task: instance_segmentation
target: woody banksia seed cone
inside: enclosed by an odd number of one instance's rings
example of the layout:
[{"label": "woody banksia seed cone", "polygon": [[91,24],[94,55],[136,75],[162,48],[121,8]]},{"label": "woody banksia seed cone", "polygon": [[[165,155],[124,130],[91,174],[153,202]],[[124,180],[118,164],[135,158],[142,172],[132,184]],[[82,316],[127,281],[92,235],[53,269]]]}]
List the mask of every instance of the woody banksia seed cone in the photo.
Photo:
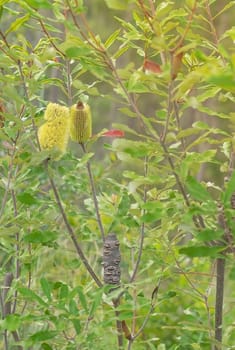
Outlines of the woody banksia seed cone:
[{"label": "woody banksia seed cone", "polygon": [[114,285],[118,285],[120,284],[120,280],[121,274],[120,265],[121,257],[119,247],[120,244],[115,234],[111,233],[106,236],[104,244],[103,252],[103,256],[104,278],[104,282],[108,284]]},{"label": "woody banksia seed cone", "polygon": [[69,136],[69,124],[70,120],[69,115],[69,110],[68,108],[55,103],[49,103],[46,109],[44,117],[46,121],[38,130],[38,137],[40,145],[43,150],[47,150],[54,149],[58,151],[58,155],[55,159],[57,160],[65,153],[68,142]]},{"label": "woody banksia seed cone", "polygon": [[78,103],[72,106],[70,110],[70,135],[72,140],[79,143],[83,144],[84,143],[91,137],[92,131],[92,124],[91,113],[89,105],[81,102],[78,102]]}]

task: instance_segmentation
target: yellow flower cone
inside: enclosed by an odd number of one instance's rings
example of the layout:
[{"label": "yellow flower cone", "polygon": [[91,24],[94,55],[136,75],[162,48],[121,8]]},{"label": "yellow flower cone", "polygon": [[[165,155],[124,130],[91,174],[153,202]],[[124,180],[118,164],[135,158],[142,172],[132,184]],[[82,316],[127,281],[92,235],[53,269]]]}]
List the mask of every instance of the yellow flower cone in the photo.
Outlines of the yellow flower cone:
[{"label": "yellow flower cone", "polygon": [[92,133],[92,122],[91,113],[89,105],[81,102],[78,102],[78,103],[72,106],[70,110],[70,136],[73,141],[80,143],[84,143],[91,137]]},{"label": "yellow flower cone", "polygon": [[48,150],[53,149],[58,150],[59,156],[55,158],[58,160],[65,152],[67,147],[69,136],[69,124],[70,120],[69,115],[69,110],[68,108],[55,103],[49,103],[46,109],[44,117],[46,121],[38,130],[38,137],[40,145],[42,150]]}]

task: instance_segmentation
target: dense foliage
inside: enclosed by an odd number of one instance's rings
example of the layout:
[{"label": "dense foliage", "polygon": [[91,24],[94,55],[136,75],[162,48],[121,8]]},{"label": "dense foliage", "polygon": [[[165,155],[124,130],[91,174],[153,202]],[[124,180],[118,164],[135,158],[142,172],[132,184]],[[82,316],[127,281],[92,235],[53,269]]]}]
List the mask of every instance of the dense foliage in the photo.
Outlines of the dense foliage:
[{"label": "dense foliage", "polygon": [[[233,46],[235,29],[232,25],[235,1],[196,0],[176,1],[132,0],[53,0],[0,0],[0,86],[1,90],[0,109],[0,180],[1,318],[1,349],[89,350],[94,349],[161,350],[234,349],[234,290],[235,276],[234,253],[234,195],[235,190],[234,149],[235,52]],[[44,120],[46,108],[50,102],[66,110],[90,105],[93,128],[92,138],[88,129],[83,138],[72,137],[65,153],[58,156],[58,150],[47,146],[61,144],[47,137],[61,137],[60,118],[55,126]],[[115,256],[116,267],[110,270],[108,256]],[[103,281],[103,263],[106,270],[106,277]],[[59,148],[64,152],[67,140]],[[76,135],[84,135],[80,128]],[[116,270],[116,279],[111,276]]]}]

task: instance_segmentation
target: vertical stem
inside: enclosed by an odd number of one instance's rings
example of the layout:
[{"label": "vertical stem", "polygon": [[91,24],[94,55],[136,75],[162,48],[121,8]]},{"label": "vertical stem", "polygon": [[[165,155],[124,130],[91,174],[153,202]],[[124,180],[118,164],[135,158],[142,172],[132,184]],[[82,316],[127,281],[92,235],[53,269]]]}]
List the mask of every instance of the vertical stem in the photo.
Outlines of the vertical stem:
[{"label": "vertical stem", "polygon": [[[102,238],[103,242],[105,241],[105,235],[103,226],[100,214],[98,201],[97,199],[96,190],[91,168],[90,163],[88,160],[86,165],[91,189],[92,195],[96,213],[97,221]],[[83,144],[84,143],[80,144],[84,153],[86,154],[87,153],[85,145]]]},{"label": "vertical stem", "polygon": [[[138,270],[142,255],[144,243],[145,231],[145,223],[143,222],[141,226],[139,250],[137,258],[133,271],[132,275],[130,279],[130,283],[131,283],[135,280]],[[148,159],[149,158],[145,157],[144,166],[144,176],[147,177],[148,169]],[[143,202],[146,203],[147,197],[147,189],[145,185],[144,191]],[[143,215],[145,214],[145,210],[144,209],[142,213]]]},{"label": "vertical stem", "polygon": [[223,314],[223,307],[224,289],[225,267],[225,258],[218,258],[216,262],[217,263],[216,268],[216,291],[215,312],[215,339],[216,341],[215,350],[221,350],[222,348],[222,338],[223,330],[222,332]]},{"label": "vertical stem", "polygon": [[115,310],[116,321],[117,337],[118,345],[118,349],[121,350],[123,349],[123,340],[122,327],[122,323],[119,319],[119,310],[118,312],[117,308],[120,304],[120,300],[118,299],[114,300],[113,299],[113,303]]},{"label": "vertical stem", "polygon": [[72,227],[71,226],[69,222],[66,214],[63,207],[60,197],[53,179],[49,171],[48,167],[48,163],[45,162],[45,168],[46,168],[49,179],[56,201],[57,204],[63,219],[65,225],[72,241],[75,247],[77,253],[86,268],[90,275],[96,283],[98,287],[102,287],[103,285],[102,283],[90,265],[79,244],[76,237]]},{"label": "vertical stem", "polygon": [[[20,276],[20,262],[19,258],[20,254],[19,235],[19,232],[17,232],[15,236],[16,244],[16,255],[15,270],[16,268],[15,275],[15,279],[18,280]],[[13,202],[14,210],[14,216],[17,217],[18,213],[16,202],[16,199],[15,192],[13,189],[11,192]],[[14,294],[14,302],[12,308],[12,313],[15,313],[16,309],[17,299],[17,289]]]}]

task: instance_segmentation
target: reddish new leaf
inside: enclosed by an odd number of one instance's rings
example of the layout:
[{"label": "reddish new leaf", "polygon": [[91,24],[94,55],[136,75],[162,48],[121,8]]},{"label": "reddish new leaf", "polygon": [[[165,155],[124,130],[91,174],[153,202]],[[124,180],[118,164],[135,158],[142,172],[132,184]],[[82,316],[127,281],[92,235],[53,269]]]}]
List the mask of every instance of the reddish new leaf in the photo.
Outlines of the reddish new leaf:
[{"label": "reddish new leaf", "polygon": [[124,132],[122,130],[116,129],[112,129],[110,130],[109,130],[103,133],[102,136],[109,137],[124,137]]},{"label": "reddish new leaf", "polygon": [[146,59],[144,61],[143,68],[145,72],[149,72],[151,73],[158,74],[162,72],[160,65],[150,60]]}]

